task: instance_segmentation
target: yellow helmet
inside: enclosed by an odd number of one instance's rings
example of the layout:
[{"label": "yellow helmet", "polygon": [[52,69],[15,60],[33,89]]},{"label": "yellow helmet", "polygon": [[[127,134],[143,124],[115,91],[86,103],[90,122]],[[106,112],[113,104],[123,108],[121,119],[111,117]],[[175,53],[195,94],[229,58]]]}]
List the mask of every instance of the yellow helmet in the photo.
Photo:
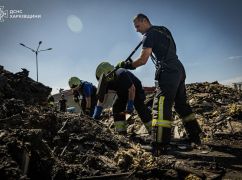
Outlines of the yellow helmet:
[{"label": "yellow helmet", "polygon": [[99,79],[103,73],[106,74],[112,71],[113,69],[114,71],[114,66],[112,65],[108,62],[103,62],[99,64],[96,69],[96,77],[98,81]]},{"label": "yellow helmet", "polygon": [[82,82],[78,77],[71,77],[68,82],[69,84],[69,86],[70,88],[74,88],[82,84],[80,83]]}]

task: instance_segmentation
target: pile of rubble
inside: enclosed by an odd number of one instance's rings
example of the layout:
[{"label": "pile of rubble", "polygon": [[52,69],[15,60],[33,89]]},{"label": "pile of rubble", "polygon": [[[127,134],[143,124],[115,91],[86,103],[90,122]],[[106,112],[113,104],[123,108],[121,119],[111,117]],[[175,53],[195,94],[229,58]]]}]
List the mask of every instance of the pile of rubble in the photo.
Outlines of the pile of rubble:
[{"label": "pile of rubble", "polygon": [[[208,178],[212,179],[224,177],[233,177],[228,174],[228,170],[233,171],[232,175],[238,177],[234,174],[232,165],[228,166],[227,160],[232,158],[225,155],[223,159],[217,150],[230,152],[238,158],[242,158],[242,153],[236,152],[241,148],[242,136],[241,115],[242,93],[221,85],[216,82],[212,83],[198,83],[187,85],[188,96],[189,100],[204,131],[204,136],[203,141],[212,147],[208,154],[203,154],[200,150],[188,152],[183,152],[178,148],[168,155],[156,157],[152,156],[151,152],[145,151],[134,135],[140,130],[141,122],[137,115],[128,120],[129,126],[128,130],[128,135],[120,135],[115,132],[113,126],[113,119],[108,115],[104,117],[102,121],[96,121],[86,116],[79,116],[79,114],[58,112],[45,105],[51,89],[41,84],[36,82],[20,73],[13,74],[1,68],[0,74],[0,179],[119,179],[201,179]],[[179,117],[174,115],[176,125],[180,127],[179,133],[181,134],[183,126],[179,124]],[[233,160],[234,165],[239,165],[240,160]],[[231,146],[223,142],[230,142]],[[220,136],[222,131],[225,136]],[[223,150],[224,145],[228,145]],[[237,150],[233,145],[237,145]],[[240,167],[236,167],[237,172]],[[231,127],[227,127],[230,123]]]},{"label": "pile of rubble", "polygon": [[199,121],[203,127],[204,132],[207,137],[213,137],[219,134],[219,136],[223,132],[228,134],[228,131],[233,135],[237,133],[241,133],[241,127],[240,123],[242,119],[242,95],[241,91],[236,91],[238,90],[228,87],[224,86],[216,82],[210,83],[207,82],[203,83],[188,84],[187,88],[189,103],[193,108],[196,114]]},{"label": "pile of rubble", "polygon": [[23,100],[25,104],[29,105],[30,104],[41,104],[46,101],[46,98],[50,93],[52,89],[43,85],[43,84],[37,82],[28,77],[28,71],[24,68],[22,72],[19,72],[14,74],[6,70],[0,64],[0,98],[1,102],[5,99],[10,99],[12,98],[19,99]]}]

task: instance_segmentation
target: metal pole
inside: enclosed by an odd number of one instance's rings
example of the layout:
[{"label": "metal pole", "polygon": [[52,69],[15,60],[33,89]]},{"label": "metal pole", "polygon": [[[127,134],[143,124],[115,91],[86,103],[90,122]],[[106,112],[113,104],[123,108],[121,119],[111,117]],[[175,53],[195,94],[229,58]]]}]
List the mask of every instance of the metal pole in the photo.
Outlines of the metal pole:
[{"label": "metal pole", "polygon": [[38,81],[38,52],[37,51],[35,52],[36,56],[36,69],[37,79],[37,83]]},{"label": "metal pole", "polygon": [[42,41],[39,41],[39,43],[37,49],[35,50],[27,46],[22,43],[19,43],[20,45],[31,50],[31,51],[35,53],[36,57],[36,69],[37,81],[38,83],[38,53],[42,51],[52,50],[52,48],[45,49],[43,50],[39,50],[39,48],[42,43]]}]

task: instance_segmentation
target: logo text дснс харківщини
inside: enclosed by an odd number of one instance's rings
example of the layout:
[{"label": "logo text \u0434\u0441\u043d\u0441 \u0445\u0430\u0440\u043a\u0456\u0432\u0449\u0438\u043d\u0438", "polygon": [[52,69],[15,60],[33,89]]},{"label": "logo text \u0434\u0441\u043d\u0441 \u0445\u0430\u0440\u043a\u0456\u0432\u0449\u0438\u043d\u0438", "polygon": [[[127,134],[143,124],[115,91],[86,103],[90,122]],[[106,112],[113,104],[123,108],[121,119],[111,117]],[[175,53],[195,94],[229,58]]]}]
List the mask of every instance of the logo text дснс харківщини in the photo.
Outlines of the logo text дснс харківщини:
[{"label": "logo text \u0434\u0441\u043d\u0441 \u0445\u0430\u0440\u043a\u0456\u0432\u0449\u0438\u043d\u0438", "polygon": [[7,19],[39,19],[41,18],[41,14],[25,14],[24,15],[23,10],[19,10],[15,9],[7,10],[4,9],[4,6],[0,6],[0,22],[4,22],[5,17]]}]

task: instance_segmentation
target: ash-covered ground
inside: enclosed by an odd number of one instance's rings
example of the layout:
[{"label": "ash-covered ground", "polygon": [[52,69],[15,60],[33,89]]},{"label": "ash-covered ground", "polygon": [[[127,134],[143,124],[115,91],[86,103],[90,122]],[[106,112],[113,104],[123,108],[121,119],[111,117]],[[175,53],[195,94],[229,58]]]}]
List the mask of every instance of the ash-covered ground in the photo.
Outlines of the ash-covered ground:
[{"label": "ash-covered ground", "polygon": [[[100,121],[96,121],[86,116],[80,116],[74,113],[59,112],[47,106],[47,97],[52,89],[34,81],[21,73],[14,74],[1,68],[0,73],[0,179],[116,179],[237,179],[242,178],[242,93],[231,88],[222,85],[216,82],[210,83],[196,83],[187,85],[188,99],[203,130],[202,139],[204,146],[195,150],[181,140],[186,135],[179,118],[174,111],[174,136],[168,154],[155,157],[141,146],[149,144],[149,138],[137,114],[127,120],[129,125],[127,135],[119,135],[114,130],[112,116],[107,112]],[[152,94],[146,100],[152,99]]]}]

